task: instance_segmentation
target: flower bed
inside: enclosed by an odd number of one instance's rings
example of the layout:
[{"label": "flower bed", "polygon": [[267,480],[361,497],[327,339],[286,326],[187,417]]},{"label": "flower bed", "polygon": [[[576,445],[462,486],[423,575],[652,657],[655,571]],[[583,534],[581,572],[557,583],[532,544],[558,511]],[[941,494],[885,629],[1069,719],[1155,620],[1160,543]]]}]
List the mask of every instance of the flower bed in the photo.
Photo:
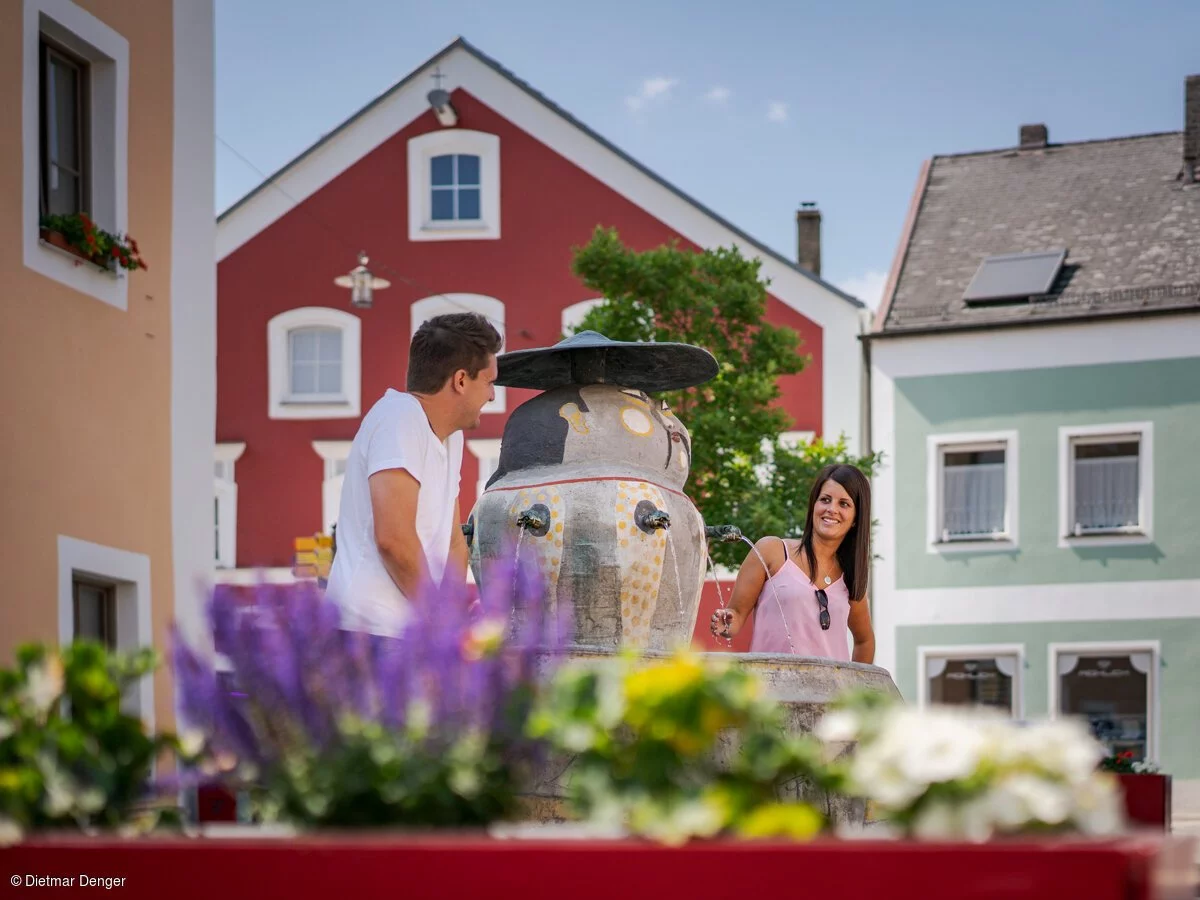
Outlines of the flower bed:
[{"label": "flower bed", "polygon": [[172,900],[277,896],[299,900],[331,897],[467,897],[485,892],[489,898],[609,900],[615,895],[698,899],[735,896],[829,896],[844,900],[877,900],[881,897],[946,898],[1136,900],[1191,898],[1195,892],[1194,838],[1159,836],[1093,840],[1062,838],[972,844],[818,840],[812,843],[701,841],[674,848],[641,841],[496,840],[479,836],[330,835],[283,840],[155,838],[124,841],[81,838],[37,839],[0,851],[0,868],[6,877],[53,876],[124,879],[110,888],[123,898],[171,896]]}]

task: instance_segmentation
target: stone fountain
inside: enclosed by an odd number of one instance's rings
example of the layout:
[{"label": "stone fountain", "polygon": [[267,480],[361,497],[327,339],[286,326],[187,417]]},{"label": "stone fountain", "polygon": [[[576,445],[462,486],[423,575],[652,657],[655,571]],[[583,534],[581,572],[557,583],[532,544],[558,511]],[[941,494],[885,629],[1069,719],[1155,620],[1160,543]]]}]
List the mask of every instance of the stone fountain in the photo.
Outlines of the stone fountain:
[{"label": "stone fountain", "polygon": [[[680,343],[617,342],[587,330],[547,348],[510,352],[499,357],[499,384],[543,391],[511,412],[503,434],[499,464],[467,521],[472,570],[478,583],[494,563],[534,559],[544,576],[550,606],[569,598],[575,618],[571,658],[601,660],[626,647],[655,657],[690,643],[698,615],[708,556],[707,540],[740,540],[741,532],[733,525],[707,526],[684,490],[691,464],[691,438],[686,427],[654,393],[700,385],[717,375],[719,363],[705,349]],[[809,732],[827,704],[846,689],[864,687],[898,693],[887,671],[874,666],[780,654],[738,654],[738,663],[754,670],[786,709],[789,729]],[[556,818],[570,760],[550,762],[530,791],[534,818]],[[851,802],[811,796],[801,783],[788,792],[823,804],[836,822],[862,822],[863,809]]]}]

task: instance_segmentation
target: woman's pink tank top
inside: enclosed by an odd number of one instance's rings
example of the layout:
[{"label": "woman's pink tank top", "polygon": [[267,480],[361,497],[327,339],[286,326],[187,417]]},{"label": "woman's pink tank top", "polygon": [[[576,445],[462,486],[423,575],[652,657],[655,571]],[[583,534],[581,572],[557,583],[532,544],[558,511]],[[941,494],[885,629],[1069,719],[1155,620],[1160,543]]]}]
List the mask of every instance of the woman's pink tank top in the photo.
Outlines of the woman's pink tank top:
[{"label": "woman's pink tank top", "polygon": [[774,575],[765,582],[755,608],[754,628],[749,649],[752,653],[785,653],[847,661],[851,658],[848,636],[849,595],[843,576],[825,588],[830,618],[830,628],[824,631],[820,626],[820,607],[816,594],[816,588],[792,558],[785,543],[785,562]]}]

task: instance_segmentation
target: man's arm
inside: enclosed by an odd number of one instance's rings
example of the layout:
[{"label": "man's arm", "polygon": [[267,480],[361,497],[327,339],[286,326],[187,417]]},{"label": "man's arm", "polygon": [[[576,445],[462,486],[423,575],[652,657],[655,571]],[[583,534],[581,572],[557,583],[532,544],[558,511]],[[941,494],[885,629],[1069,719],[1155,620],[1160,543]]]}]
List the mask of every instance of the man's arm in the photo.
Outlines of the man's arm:
[{"label": "man's arm", "polygon": [[406,469],[384,469],[370,476],[369,483],[374,522],[374,535],[377,547],[386,570],[405,597],[411,600],[417,598],[421,585],[428,583],[428,569],[423,549],[416,530],[416,515],[420,484]]},{"label": "man's arm", "polygon": [[468,565],[468,546],[461,527],[460,506],[459,500],[456,498],[450,545],[447,576],[453,575],[458,585],[465,584]]}]

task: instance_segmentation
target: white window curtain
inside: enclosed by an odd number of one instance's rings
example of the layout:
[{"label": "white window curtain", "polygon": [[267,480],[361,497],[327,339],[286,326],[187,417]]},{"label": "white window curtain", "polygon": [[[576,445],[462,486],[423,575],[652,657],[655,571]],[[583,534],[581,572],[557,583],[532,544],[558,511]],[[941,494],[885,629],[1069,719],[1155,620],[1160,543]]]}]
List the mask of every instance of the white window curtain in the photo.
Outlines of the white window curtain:
[{"label": "white window curtain", "polygon": [[289,333],[290,391],[293,396],[316,395],[339,395],[343,392],[342,379],[342,337],[339,328],[300,328]]},{"label": "white window curtain", "polygon": [[1137,456],[1076,459],[1074,464],[1075,528],[1081,531],[1114,529],[1139,526],[1139,470]]},{"label": "white window curtain", "polygon": [[995,661],[996,669],[1003,675],[1010,678],[1015,677],[1018,659],[1014,656],[996,656]]},{"label": "white window curtain", "polygon": [[945,537],[989,536],[1003,532],[1005,528],[1005,462],[951,466],[946,466],[944,470],[944,510],[943,529]]}]

